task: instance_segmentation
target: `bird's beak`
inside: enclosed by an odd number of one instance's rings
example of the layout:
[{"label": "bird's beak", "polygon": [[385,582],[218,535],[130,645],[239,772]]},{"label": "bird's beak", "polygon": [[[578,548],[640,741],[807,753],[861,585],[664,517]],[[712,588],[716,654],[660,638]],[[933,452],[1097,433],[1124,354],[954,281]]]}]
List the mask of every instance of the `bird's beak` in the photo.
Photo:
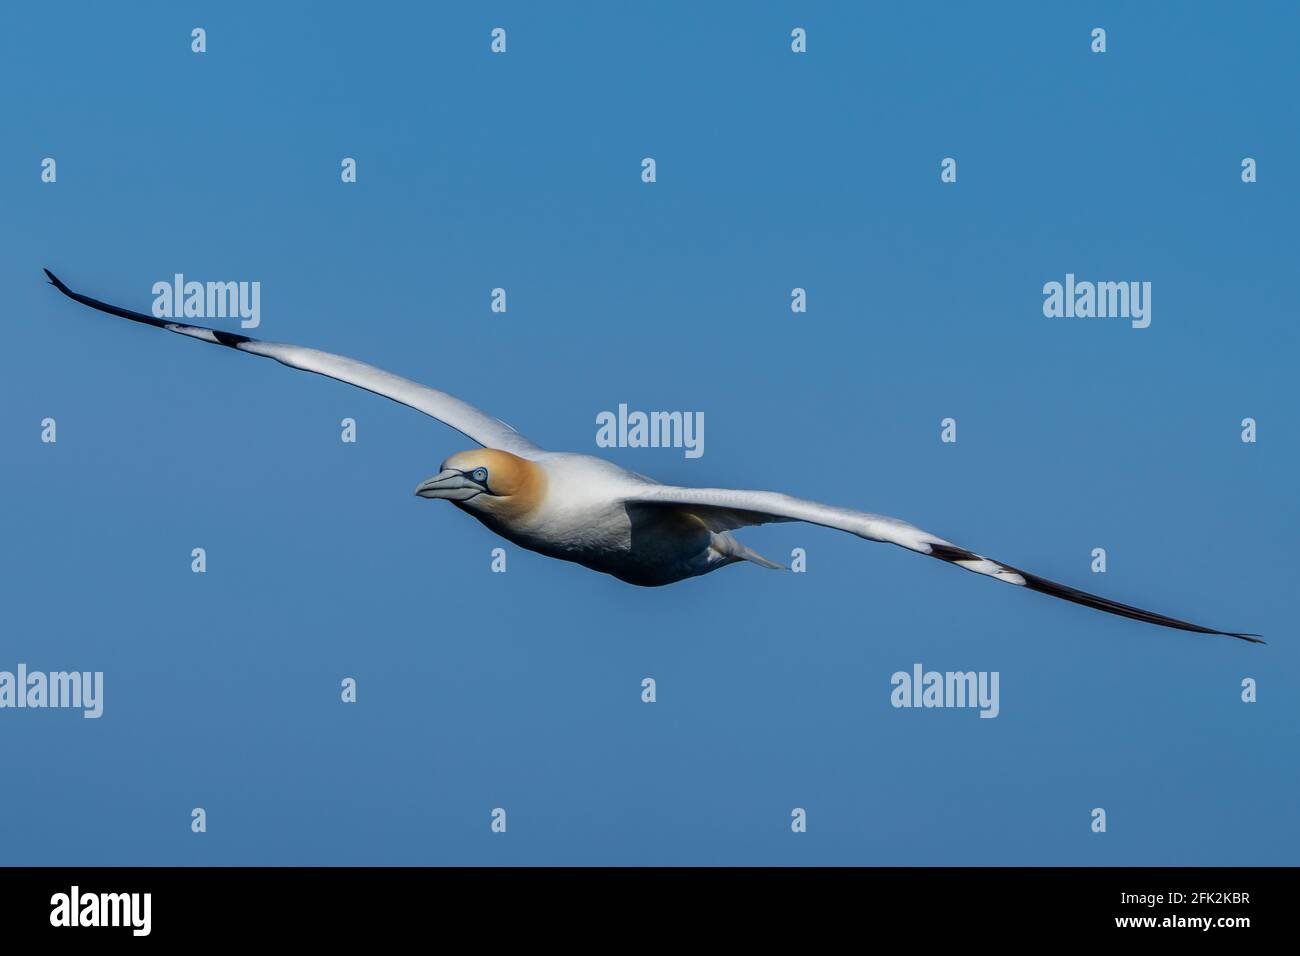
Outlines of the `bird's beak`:
[{"label": "bird's beak", "polygon": [[440,498],[455,501],[464,501],[484,492],[484,487],[472,481],[459,471],[452,469],[448,469],[425,481],[416,488],[415,495],[430,499]]}]

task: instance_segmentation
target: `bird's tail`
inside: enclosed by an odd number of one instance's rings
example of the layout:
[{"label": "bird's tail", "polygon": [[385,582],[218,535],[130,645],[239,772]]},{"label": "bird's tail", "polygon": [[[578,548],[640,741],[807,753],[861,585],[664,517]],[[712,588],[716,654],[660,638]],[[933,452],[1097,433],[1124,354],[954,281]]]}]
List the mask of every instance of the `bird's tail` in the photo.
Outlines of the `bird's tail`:
[{"label": "bird's tail", "polygon": [[747,561],[772,570],[789,570],[786,566],[770,560],[742,544],[729,534],[714,532],[712,535],[711,546],[714,550],[728,558],[730,562]]}]

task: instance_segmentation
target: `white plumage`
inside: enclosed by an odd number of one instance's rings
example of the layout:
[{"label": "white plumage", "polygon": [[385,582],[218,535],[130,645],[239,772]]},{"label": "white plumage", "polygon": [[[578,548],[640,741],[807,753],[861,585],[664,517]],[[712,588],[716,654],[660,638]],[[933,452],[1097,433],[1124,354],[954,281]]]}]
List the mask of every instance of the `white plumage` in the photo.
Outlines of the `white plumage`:
[{"label": "white plumage", "polygon": [[75,293],[46,269],[51,283],[67,296],[94,309],[273,360],[290,367],[328,376],[404,404],[447,424],[484,447],[451,456],[440,472],[415,489],[422,498],[444,498],[519,546],[609,574],[636,585],[653,586],[669,584],[739,562],[782,568],[741,544],[730,532],[742,527],[773,522],[799,521],[844,531],[872,541],[894,544],[1006,583],[1134,619],[1192,632],[1229,636],[1261,644],[1256,635],[1221,631],[1136,608],[1050,581],[974,553],[898,519],[810,501],[775,492],[663,486],[594,456],[544,451],[503,422],[450,395],[352,359],[305,347],[260,341],[242,335],[176,322],[121,308]]}]

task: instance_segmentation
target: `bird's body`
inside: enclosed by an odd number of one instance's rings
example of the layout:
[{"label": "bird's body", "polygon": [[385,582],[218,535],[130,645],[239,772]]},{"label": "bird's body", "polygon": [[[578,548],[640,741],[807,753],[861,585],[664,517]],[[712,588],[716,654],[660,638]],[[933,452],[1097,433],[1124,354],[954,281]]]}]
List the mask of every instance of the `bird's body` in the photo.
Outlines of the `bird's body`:
[{"label": "bird's body", "polygon": [[[745,559],[745,550],[730,534],[714,532],[696,516],[676,509],[650,507],[635,503],[636,496],[655,483],[596,456],[567,453],[543,453],[533,460],[519,459],[519,469],[533,472],[541,493],[524,508],[500,509],[497,498],[480,496],[453,503],[497,534],[523,548],[560,560],[573,562],[633,584],[652,587],[670,584]],[[481,459],[482,452],[466,452],[467,461],[449,460],[448,465],[471,464]]]},{"label": "bird's body", "polygon": [[497,534],[523,548],[598,571],[639,586],[662,586],[744,561],[775,570],[782,567],[750,550],[730,533],[738,528],[772,522],[799,521],[847,532],[872,541],[890,543],[1000,581],[1121,616],[1191,632],[1227,636],[1262,644],[1254,635],[1216,630],[1124,604],[1048,580],[965,549],[896,518],[823,504],[775,492],[666,486],[594,456],[546,451],[507,425],[458,398],[349,358],[305,347],[260,341],[241,335],[169,320],[117,307],[75,292],[46,270],[52,284],[70,298],[103,312],[333,378],[405,404],[451,426],[483,446],[448,457],[440,472],[415,489],[419,497],[447,499]]}]

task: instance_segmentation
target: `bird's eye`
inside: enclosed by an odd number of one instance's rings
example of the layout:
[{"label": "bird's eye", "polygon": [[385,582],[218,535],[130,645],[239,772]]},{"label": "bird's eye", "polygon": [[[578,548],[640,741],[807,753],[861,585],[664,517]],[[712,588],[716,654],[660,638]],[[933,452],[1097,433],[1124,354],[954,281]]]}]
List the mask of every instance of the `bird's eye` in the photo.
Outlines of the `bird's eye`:
[{"label": "bird's eye", "polygon": [[481,483],[486,483],[488,476],[488,472],[486,468],[480,468],[473,470],[470,477],[475,481]]}]

